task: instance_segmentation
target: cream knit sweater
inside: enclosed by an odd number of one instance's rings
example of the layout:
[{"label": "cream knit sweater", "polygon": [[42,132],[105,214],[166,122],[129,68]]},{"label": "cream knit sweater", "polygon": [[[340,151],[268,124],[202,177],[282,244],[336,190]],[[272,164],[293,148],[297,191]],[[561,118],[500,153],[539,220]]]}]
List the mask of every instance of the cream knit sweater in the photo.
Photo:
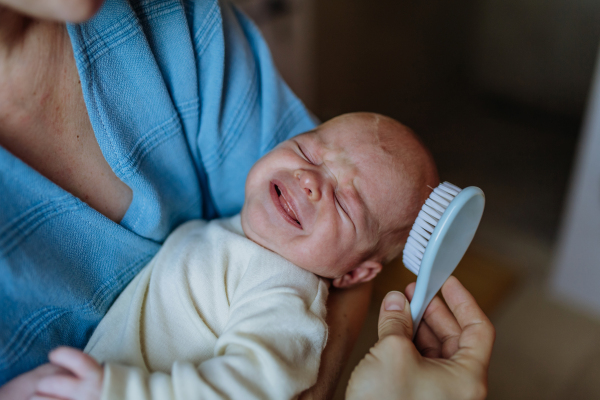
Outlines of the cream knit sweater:
[{"label": "cream knit sweater", "polygon": [[328,290],[324,281],[244,237],[239,215],[226,220],[188,222],[174,231],[154,258],[133,280],[117,299],[90,339],[85,351],[105,364],[102,399],[291,399],[315,383],[327,334],[325,302]]}]

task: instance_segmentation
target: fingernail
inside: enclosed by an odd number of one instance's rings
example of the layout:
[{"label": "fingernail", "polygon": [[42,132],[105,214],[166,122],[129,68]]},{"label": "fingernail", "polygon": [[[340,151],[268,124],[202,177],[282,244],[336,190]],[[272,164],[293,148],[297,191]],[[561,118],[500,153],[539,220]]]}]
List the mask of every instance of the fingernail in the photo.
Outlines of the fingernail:
[{"label": "fingernail", "polygon": [[387,294],[384,301],[384,306],[386,311],[401,311],[404,309],[406,300],[405,296],[400,292],[396,291],[392,291]]}]

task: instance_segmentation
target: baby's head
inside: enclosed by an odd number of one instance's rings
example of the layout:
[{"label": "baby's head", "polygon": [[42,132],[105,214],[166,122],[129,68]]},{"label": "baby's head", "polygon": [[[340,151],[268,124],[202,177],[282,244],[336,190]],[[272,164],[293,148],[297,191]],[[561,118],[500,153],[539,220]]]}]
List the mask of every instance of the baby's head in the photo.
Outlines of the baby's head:
[{"label": "baby's head", "polygon": [[438,183],[437,171],[430,154],[409,128],[388,117],[370,113],[354,113],[340,116],[326,122],[315,129],[281,143],[257,162],[250,171],[245,185],[245,201],[241,216],[243,230],[248,238],[277,253],[302,268],[324,277],[333,279],[334,286],[345,287],[372,279],[382,269],[382,264],[399,254],[420,209],[430,192]]}]

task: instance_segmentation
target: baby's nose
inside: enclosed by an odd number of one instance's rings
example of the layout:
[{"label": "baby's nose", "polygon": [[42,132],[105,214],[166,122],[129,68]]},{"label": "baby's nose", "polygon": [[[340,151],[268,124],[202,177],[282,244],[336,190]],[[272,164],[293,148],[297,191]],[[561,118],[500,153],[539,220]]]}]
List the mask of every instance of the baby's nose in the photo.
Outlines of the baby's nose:
[{"label": "baby's nose", "polygon": [[317,172],[308,170],[299,170],[295,172],[295,177],[298,179],[302,189],[303,189],[310,200],[315,201],[320,200],[321,196],[321,180],[319,175]]}]

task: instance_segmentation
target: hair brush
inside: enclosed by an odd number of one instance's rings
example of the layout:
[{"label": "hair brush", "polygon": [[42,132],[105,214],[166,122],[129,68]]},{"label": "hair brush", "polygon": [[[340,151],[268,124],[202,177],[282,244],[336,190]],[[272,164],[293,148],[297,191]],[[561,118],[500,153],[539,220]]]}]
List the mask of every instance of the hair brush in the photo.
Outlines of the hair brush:
[{"label": "hair brush", "polygon": [[403,262],[407,269],[417,275],[416,287],[410,306],[413,322],[413,338],[416,333],[425,310],[433,298],[452,273],[462,258],[470,244],[475,234],[483,213],[485,200],[484,193],[477,187],[469,187],[462,189],[445,181],[434,189],[420,211],[410,233],[403,251]]}]

